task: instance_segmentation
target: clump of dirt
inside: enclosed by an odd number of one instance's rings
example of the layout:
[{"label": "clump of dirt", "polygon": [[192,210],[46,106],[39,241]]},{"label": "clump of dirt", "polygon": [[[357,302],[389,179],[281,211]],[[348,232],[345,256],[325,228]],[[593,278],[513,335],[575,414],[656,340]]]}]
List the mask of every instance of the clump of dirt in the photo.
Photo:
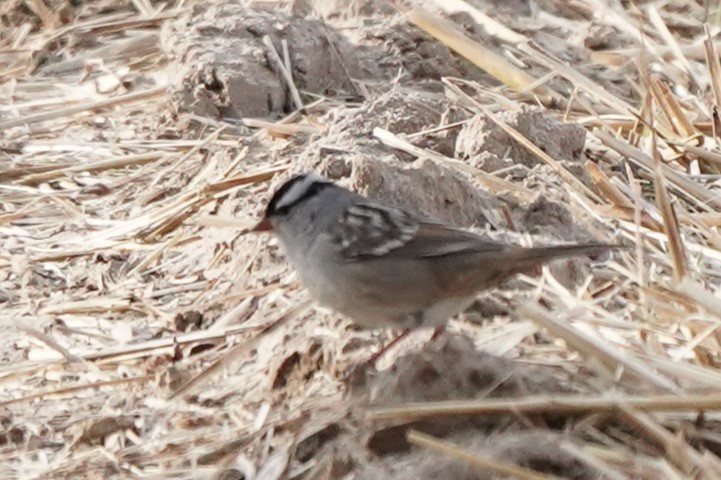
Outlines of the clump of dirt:
[{"label": "clump of dirt", "polygon": [[460,174],[431,160],[419,160],[406,167],[398,162],[381,162],[370,159],[363,159],[354,165],[351,181],[353,189],[372,198],[378,198],[436,220],[467,227],[473,226],[480,227],[488,225],[497,226],[500,222],[500,202],[493,196],[479,189]]},{"label": "clump of dirt", "polygon": [[287,42],[294,82],[299,90],[321,95],[355,91],[349,77],[362,79],[363,73],[356,59],[357,48],[351,45],[331,29],[327,29],[321,21],[295,16],[286,12],[262,10],[253,2],[213,2],[194,5],[191,14],[164,29],[162,38],[164,49],[175,62],[178,76],[170,97],[170,102],[175,111],[213,118],[272,117],[295,109],[289,91],[288,84],[278,64],[269,52],[263,39],[268,36],[282,59],[283,41]]},{"label": "clump of dirt", "polygon": [[[405,21],[402,15],[396,15],[396,10],[389,2],[374,0],[300,0],[295,2],[293,10],[296,14],[322,18],[341,33],[355,48],[356,59],[364,71],[372,73],[366,79],[392,79],[399,85],[409,85],[416,89],[422,84],[424,90],[439,92],[443,89],[440,80],[444,77],[462,78],[492,85],[499,83],[495,79],[426,33]],[[462,26],[479,41],[485,44],[495,43],[475,22],[468,22]],[[387,83],[374,88],[365,82],[366,90],[387,91]],[[433,5],[425,5],[433,10]]]},{"label": "clump of dirt", "polygon": [[[373,370],[366,371],[364,377],[356,378],[351,390],[353,397],[362,404],[389,405],[412,402],[491,398],[513,398],[539,393],[551,393],[570,392],[570,388],[562,384],[550,371],[539,368],[523,368],[511,361],[477,350],[469,337],[445,331],[441,337],[428,343],[423,349],[409,353],[397,359],[389,369],[378,372]],[[368,436],[366,447],[378,455],[407,451],[410,447],[405,438],[408,428],[443,436],[471,429],[479,433],[520,428],[518,418],[511,415],[469,416],[435,417],[410,422],[394,423],[377,429]],[[541,426],[554,421],[550,418],[534,420]],[[534,423],[533,419],[528,418],[525,422]]]},{"label": "clump of dirt", "polygon": [[[405,21],[402,17],[394,16],[388,21],[381,23],[376,26],[365,29],[361,41],[370,45],[380,43],[385,54],[382,59],[390,66],[394,65],[396,72],[400,69],[405,74],[404,79],[412,81],[415,85],[420,81],[427,83],[433,83],[427,81],[438,81],[443,77],[454,77],[477,81],[487,84],[496,84],[497,81],[470,62],[458,56],[447,47],[419,29]],[[485,33],[480,31],[476,36],[479,41],[483,41]],[[441,85],[437,84],[435,88],[439,89]]]},{"label": "clump of dirt", "polygon": [[[464,125],[458,136],[456,144],[456,156],[467,160],[471,164],[488,172],[520,164],[530,168],[541,162],[537,157],[513,139],[504,131],[484,115],[478,115]],[[498,114],[499,119],[512,127],[556,160],[577,162],[582,159],[586,130],[577,124],[559,122],[541,111],[532,107],[523,106],[520,110],[505,111]]]},{"label": "clump of dirt", "polygon": [[469,337],[448,331],[426,344],[424,348],[399,357],[389,369],[378,372],[369,372],[366,385],[360,393],[372,404],[383,404],[477,398],[510,398],[537,393],[570,392],[549,371],[541,368],[521,368],[515,362],[477,350]]},{"label": "clump of dirt", "polygon": [[[356,479],[383,478],[420,479],[444,478],[455,479],[494,479],[490,473],[472,468],[468,463],[413,447],[405,438],[410,429],[427,433],[454,443],[473,454],[559,476],[563,478],[584,479],[597,478],[597,473],[563,450],[563,446],[573,441],[572,436],[559,434],[557,429],[564,428],[566,419],[554,416],[498,414],[455,417],[438,417],[409,422],[398,421],[387,424],[369,424],[364,413],[368,405],[389,405],[413,402],[491,398],[511,399],[536,394],[570,393],[574,391],[568,382],[551,369],[521,365],[509,360],[478,351],[469,337],[448,331],[420,350],[398,358],[390,369],[381,372],[367,371],[359,383],[349,389],[349,416],[339,426],[333,425],[329,431],[321,430],[313,439],[312,446],[319,464],[326,464],[330,472],[336,466],[354,465]],[[315,438],[323,440],[321,446]]]},{"label": "clump of dirt", "polygon": [[429,92],[418,91],[410,92],[404,92],[397,90],[393,90],[379,96],[372,101],[356,110],[350,110],[345,113],[338,112],[333,117],[333,128],[327,133],[331,135],[345,131],[349,136],[370,136],[375,128],[382,128],[390,131],[395,134],[413,134],[431,128],[437,127],[442,121],[443,115],[447,108],[447,102],[443,96]]},{"label": "clump of dirt", "polygon": [[[392,91],[357,109],[338,108],[328,113],[323,121],[330,127],[324,132],[316,136],[293,163],[292,172],[314,171],[345,183],[348,187],[372,198],[412,210],[424,216],[458,225],[481,227],[487,225],[498,227],[501,223],[499,210],[502,203],[494,196],[480,189],[467,177],[457,171],[431,160],[418,160],[382,144],[373,134],[374,128],[382,128],[400,136],[406,136],[457,120],[460,115],[454,112],[444,97],[433,94],[411,94]],[[432,143],[436,147],[444,144],[449,151],[455,140],[456,130],[449,129],[435,134],[430,139],[425,134],[412,141],[422,147]]]},{"label": "clump of dirt", "polygon": [[[579,480],[600,479],[601,473],[592,467],[580,461],[562,448],[573,440],[570,436],[543,429],[521,432],[503,433],[484,438],[475,434],[461,434],[448,439],[470,454],[494,460],[502,464],[513,464],[560,478]],[[400,480],[420,480],[441,478],[451,480],[490,480],[498,477],[487,470],[475,468],[467,462],[419,448],[406,456],[394,455],[363,465],[354,477],[358,480],[381,478],[392,478]]]},{"label": "clump of dirt", "polygon": [[[304,168],[323,167],[327,159],[340,160],[351,158],[354,153],[359,151],[368,152],[373,158],[392,154],[401,160],[411,161],[415,159],[385,146],[372,135],[375,128],[381,128],[400,136],[409,136],[466,118],[465,114],[456,110],[443,95],[420,91],[402,91],[398,89],[384,93],[356,108],[339,107],[331,110],[321,121],[328,126],[326,131],[314,137],[297,161]],[[452,156],[455,148],[457,129],[448,129],[408,139],[418,147],[429,148],[439,153]]]}]

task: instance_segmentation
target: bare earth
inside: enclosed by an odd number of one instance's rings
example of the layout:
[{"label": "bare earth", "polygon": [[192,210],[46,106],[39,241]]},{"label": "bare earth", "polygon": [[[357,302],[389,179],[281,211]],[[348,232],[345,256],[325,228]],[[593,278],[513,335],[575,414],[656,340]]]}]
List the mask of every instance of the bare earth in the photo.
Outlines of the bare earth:
[{"label": "bare earth", "polygon": [[[718,28],[721,11],[714,2],[603,2],[598,0],[470,1],[299,0],[295,1],[3,0],[0,9],[0,478],[306,479],[721,479],[721,333],[720,150],[717,141],[721,95]],[[528,245],[597,241],[629,247],[606,256],[558,261],[534,275],[519,276],[483,296],[436,340],[420,330],[383,358],[377,369],[347,379],[350,371],[395,335],[391,331],[359,331],[345,319],[313,306],[272,237],[240,235],[260,216],[270,193],[293,173],[316,171],[364,194],[510,242]]]}]

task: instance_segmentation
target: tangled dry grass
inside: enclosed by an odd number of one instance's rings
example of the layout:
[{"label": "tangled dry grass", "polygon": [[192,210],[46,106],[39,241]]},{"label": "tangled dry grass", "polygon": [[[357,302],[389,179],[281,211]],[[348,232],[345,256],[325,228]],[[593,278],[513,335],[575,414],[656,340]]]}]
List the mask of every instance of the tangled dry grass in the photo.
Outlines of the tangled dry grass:
[{"label": "tangled dry grass", "polygon": [[[721,375],[718,371],[721,273],[719,108],[721,97],[717,6],[692,2],[648,2],[641,5],[599,1],[545,2],[526,31],[517,29],[505,10],[492,17],[461,0],[426,3],[397,12],[381,6],[376,11],[432,38],[495,79],[494,87],[470,78],[443,76],[435,93],[466,116],[409,134],[378,123],[367,140],[390,155],[427,161],[459,173],[487,192],[527,205],[541,195],[564,206],[597,239],[629,245],[569,287],[546,269],[540,277],[522,277],[523,294],[511,310],[484,322],[456,322],[453,331],[473,339],[470,346],[453,338],[440,345],[413,348],[357,392],[343,384],[342,373],[386,334],[350,331],[341,319],[314,310],[273,245],[237,235],[258,214],[273,177],[298,167],[298,150],[336,126],[339,110],[359,107],[338,96],[314,95],[296,86],[286,47],[265,42],[297,109],[281,119],[230,118],[175,111],[168,92],[177,84],[178,69],[161,44],[161,27],[193,13],[187,2],[153,3],[147,0],[85,3],[11,0],[0,6],[0,323],[3,364],[0,368],[0,478],[434,478],[440,465],[448,478],[498,478],[721,479]],[[487,171],[423,142],[437,133],[456,129],[480,115],[522,146],[538,165],[519,177],[511,170]],[[520,111],[529,103],[554,118],[586,128],[584,163],[574,166],[552,156],[504,119],[502,111]],[[448,383],[437,393],[426,376],[454,355],[476,363],[467,369],[491,379],[462,392]],[[394,81],[380,86],[353,82],[361,110],[390,90],[413,104],[423,85]],[[482,420],[470,433],[442,419]],[[336,143],[321,148],[347,153],[359,147]],[[458,360],[443,378],[465,371]]]}]

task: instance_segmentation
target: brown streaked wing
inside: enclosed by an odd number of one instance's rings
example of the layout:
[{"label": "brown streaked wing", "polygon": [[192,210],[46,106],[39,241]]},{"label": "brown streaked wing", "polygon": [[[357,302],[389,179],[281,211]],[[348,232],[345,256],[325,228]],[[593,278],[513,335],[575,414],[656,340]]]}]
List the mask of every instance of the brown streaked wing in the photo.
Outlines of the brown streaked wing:
[{"label": "brown streaked wing", "polygon": [[501,243],[492,241],[471,232],[442,224],[425,222],[420,224],[415,236],[402,247],[394,250],[392,254],[408,257],[436,257],[464,253],[478,253],[500,251],[505,250],[505,245]]}]

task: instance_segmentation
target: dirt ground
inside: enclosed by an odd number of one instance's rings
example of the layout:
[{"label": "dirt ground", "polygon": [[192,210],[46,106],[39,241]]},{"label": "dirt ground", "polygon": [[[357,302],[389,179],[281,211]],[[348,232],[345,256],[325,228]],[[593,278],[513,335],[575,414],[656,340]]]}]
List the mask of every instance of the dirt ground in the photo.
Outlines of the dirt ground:
[{"label": "dirt ground", "polygon": [[[0,478],[359,479],[721,479],[720,273],[719,199],[721,160],[717,137],[721,89],[717,49],[720,8],[710,2],[495,1],[273,0],[150,1],[6,0],[0,4],[0,333]],[[558,261],[485,292],[436,339],[421,329],[385,355],[374,370],[351,372],[397,332],[360,330],[344,318],[313,305],[273,237],[242,234],[260,216],[271,193],[294,173],[317,172],[365,195],[508,242],[526,245],[595,241],[626,247],[597,257]]]}]

